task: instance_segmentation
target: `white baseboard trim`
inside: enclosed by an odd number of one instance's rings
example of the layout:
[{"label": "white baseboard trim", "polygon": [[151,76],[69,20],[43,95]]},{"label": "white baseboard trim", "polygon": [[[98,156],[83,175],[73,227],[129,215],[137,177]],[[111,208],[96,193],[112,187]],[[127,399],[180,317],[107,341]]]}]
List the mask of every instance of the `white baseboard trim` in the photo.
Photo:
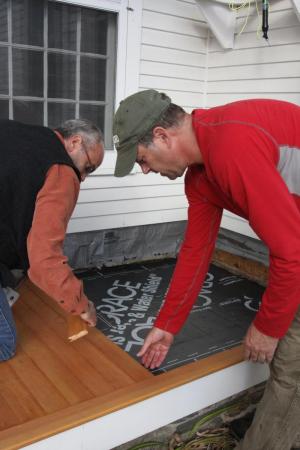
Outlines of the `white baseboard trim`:
[{"label": "white baseboard trim", "polygon": [[58,448],[77,450],[109,450],[177,420],[181,418],[205,408],[266,380],[268,376],[268,367],[264,365],[242,362],[171,390],[97,419],[82,425],[33,444],[26,446],[26,450],[54,450]]}]

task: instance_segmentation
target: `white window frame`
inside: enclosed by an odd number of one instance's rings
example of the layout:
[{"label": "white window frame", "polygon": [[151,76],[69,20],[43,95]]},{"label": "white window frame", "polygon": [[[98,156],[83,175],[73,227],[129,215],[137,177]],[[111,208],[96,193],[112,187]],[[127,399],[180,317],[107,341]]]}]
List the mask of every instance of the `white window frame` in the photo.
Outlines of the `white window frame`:
[{"label": "white window frame", "polygon": [[[115,103],[114,108],[116,110],[121,100],[127,96],[137,91],[139,87],[140,53],[141,47],[142,11],[142,0],[55,0],[56,2],[85,7],[89,7],[118,14],[117,25],[116,73]],[[114,169],[116,158],[116,152],[112,149],[107,149],[104,160],[99,170],[98,175],[111,175],[114,173]],[[94,174],[97,175],[97,170]]]}]

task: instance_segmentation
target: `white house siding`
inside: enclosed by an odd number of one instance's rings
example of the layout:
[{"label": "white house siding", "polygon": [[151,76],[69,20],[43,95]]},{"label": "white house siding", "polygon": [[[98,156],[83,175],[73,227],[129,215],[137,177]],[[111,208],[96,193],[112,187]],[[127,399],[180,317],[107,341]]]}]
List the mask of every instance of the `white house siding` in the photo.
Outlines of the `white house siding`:
[{"label": "white house siding", "polygon": [[[206,78],[207,38],[208,30],[205,21],[201,19],[199,11],[194,1],[172,0],[143,0],[141,44],[140,67],[138,90],[154,88],[165,92],[172,97],[173,101],[181,105],[189,111],[196,107],[203,106]],[[176,221],[186,219],[186,201],[183,190],[183,179],[171,182],[158,175],[152,174],[144,176],[136,166],[134,173],[124,178],[118,179],[112,176],[113,170],[113,159],[112,152],[107,152],[107,163],[83,183],[78,202],[68,228],[68,232],[89,231]]]},{"label": "white house siding", "polygon": [[[300,104],[300,23],[293,8],[291,0],[275,0],[271,2],[269,17],[269,45],[261,36],[261,15],[258,19],[254,4],[251,8],[251,14],[244,30],[239,36],[238,32],[242,29],[248,8],[243,9],[239,14],[236,27],[235,46],[233,50],[223,51],[215,39],[211,39],[209,47],[208,70],[208,82],[207,105],[209,107],[236,100],[248,98],[276,98],[294,102]],[[259,26],[259,35],[256,34]]]},{"label": "white house siding", "polygon": [[[300,104],[300,23],[293,8],[291,0],[275,0],[270,2],[269,25],[269,45],[261,36],[261,15],[258,19],[254,4],[251,8],[251,12],[244,30],[242,34],[238,34],[243,27],[248,11],[247,7],[239,12],[236,27],[235,46],[233,50],[223,51],[214,38],[210,38],[208,64],[207,107],[210,107],[237,100],[249,98],[273,98],[285,100]],[[245,221],[225,211],[223,218],[222,226],[246,235],[255,236],[253,232]],[[258,2],[259,10],[262,2]]]}]

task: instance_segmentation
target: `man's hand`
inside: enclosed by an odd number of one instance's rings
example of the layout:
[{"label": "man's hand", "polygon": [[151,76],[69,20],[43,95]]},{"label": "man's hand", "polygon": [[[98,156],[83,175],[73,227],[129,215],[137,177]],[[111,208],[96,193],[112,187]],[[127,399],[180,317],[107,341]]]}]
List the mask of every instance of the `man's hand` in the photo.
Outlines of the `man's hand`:
[{"label": "man's hand", "polygon": [[89,300],[89,308],[87,312],[86,313],[82,313],[80,316],[84,321],[88,323],[89,326],[93,327],[95,326],[97,321],[97,317],[96,310],[92,301]]},{"label": "man's hand", "polygon": [[153,327],[145,339],[143,347],[137,355],[142,358],[143,365],[147,368],[153,369],[160,366],[167,354],[169,349],[172,344],[174,339],[174,335],[168,332],[155,327]]},{"label": "man's hand", "polygon": [[265,363],[264,362],[270,363],[272,360],[276,349],[278,344],[279,339],[265,335],[257,329],[253,323],[249,327],[244,341],[245,353],[245,359],[255,362]]}]

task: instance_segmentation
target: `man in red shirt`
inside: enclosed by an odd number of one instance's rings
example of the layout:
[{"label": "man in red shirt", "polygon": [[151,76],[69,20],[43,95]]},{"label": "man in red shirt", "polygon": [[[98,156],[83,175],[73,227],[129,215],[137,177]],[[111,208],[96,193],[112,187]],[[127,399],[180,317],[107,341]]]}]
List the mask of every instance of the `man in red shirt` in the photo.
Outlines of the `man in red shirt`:
[{"label": "man in red shirt", "polygon": [[0,120],[1,161],[0,168],[0,332],[0,361],[7,360],[14,355],[16,348],[16,329],[12,314],[3,288],[14,282],[9,270],[18,268],[28,273],[29,278],[56,301],[63,309],[72,314],[79,315],[91,326],[96,326],[96,313],[93,303],[84,295],[82,282],[76,278],[67,263],[67,258],[63,253],[63,243],[68,223],[76,204],[81,182],[101,164],[104,155],[103,138],[101,131],[87,120],[68,120],[59,128],[54,130],[44,127],[28,125],[8,120]]},{"label": "man in red shirt", "polygon": [[245,358],[254,362],[270,363],[271,375],[253,423],[240,447],[244,450],[289,450],[296,439],[299,430],[300,412],[300,314],[299,310],[300,289],[300,107],[290,103],[273,100],[249,100],[236,102],[207,110],[199,109],[188,114],[179,106],[172,104],[169,97],[154,90],[146,90],[128,97],[120,105],[114,119],[114,140],[118,153],[115,172],[115,176],[126,176],[137,161],[144,174],[155,172],[172,179],[182,176],[187,168],[185,179],[185,191],[189,203],[187,229],[166,299],[152,329],[148,335],[139,354],[144,365],[153,369],[162,363],[173,341],[174,334],[178,333],[189,313],[197,297],[206,274],[218,232],[224,208],[248,220],[255,233],[269,246],[270,258],[269,281],[263,296],[260,309],[249,328],[244,341]]}]

